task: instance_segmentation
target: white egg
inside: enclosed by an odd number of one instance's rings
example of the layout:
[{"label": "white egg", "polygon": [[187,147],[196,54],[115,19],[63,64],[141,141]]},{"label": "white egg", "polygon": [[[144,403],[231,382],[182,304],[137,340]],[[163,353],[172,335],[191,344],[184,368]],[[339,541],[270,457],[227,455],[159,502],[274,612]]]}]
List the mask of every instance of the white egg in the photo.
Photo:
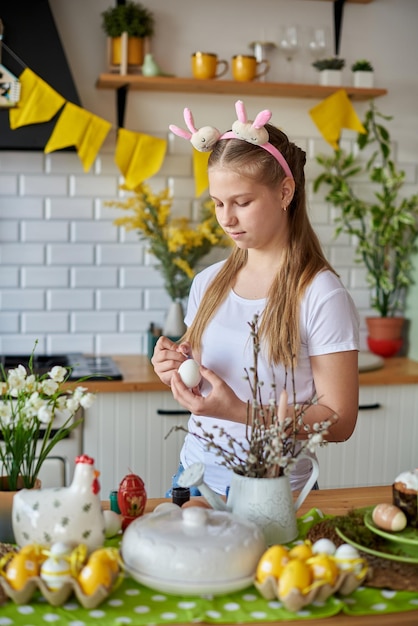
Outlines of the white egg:
[{"label": "white egg", "polygon": [[352,546],[348,544],[341,544],[337,549],[334,555],[334,557],[340,570],[346,570],[353,571],[358,574],[362,569],[362,565],[360,561],[360,555],[357,549]]},{"label": "white egg", "polygon": [[201,379],[200,371],[200,365],[194,359],[188,359],[179,366],[178,372],[183,382],[188,388],[192,388],[198,385]]},{"label": "white egg", "polygon": [[105,525],[105,537],[109,538],[113,537],[121,530],[122,524],[121,516],[114,511],[110,510],[104,510],[103,514]]},{"label": "white egg", "polygon": [[332,555],[336,552],[336,547],[334,543],[329,539],[325,538],[321,538],[314,543],[312,547],[312,552],[315,554],[325,554]]}]

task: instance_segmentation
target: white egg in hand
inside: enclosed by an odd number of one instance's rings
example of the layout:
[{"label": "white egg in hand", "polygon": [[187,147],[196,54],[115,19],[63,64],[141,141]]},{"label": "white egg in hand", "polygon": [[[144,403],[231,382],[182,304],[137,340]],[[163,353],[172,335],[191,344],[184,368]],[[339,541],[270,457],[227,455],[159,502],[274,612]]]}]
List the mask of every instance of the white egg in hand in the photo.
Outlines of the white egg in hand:
[{"label": "white egg in hand", "polygon": [[200,366],[198,362],[190,358],[189,358],[180,365],[178,372],[184,384],[189,388],[193,388],[197,386],[200,382],[201,378],[200,371]]}]

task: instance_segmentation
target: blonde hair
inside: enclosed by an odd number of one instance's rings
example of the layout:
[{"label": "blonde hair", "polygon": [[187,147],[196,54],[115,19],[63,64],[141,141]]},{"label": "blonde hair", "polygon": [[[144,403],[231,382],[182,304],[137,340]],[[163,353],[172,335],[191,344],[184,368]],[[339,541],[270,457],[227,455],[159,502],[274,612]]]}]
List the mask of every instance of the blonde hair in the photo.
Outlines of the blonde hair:
[{"label": "blonde hair", "polygon": [[[267,347],[269,362],[276,364],[281,363],[288,368],[297,359],[300,343],[299,320],[300,301],[305,291],[317,273],[326,269],[335,272],[325,257],[317,236],[311,225],[307,212],[306,203],[304,167],[306,160],[306,153],[289,140],[283,132],[268,123],[269,141],[280,150],[289,165],[295,181],[295,192],[288,209],[289,239],[283,255],[283,260],[269,290],[265,309],[260,319],[259,332],[261,340]],[[271,188],[277,188],[286,176],[279,163],[266,151],[261,148],[242,140],[226,139],[217,142],[209,158],[208,168],[219,167],[228,168]],[[234,285],[236,276],[247,260],[247,251],[235,247],[204,295],[193,322],[183,338],[191,342],[193,350],[199,351],[204,330],[211,319]]]}]

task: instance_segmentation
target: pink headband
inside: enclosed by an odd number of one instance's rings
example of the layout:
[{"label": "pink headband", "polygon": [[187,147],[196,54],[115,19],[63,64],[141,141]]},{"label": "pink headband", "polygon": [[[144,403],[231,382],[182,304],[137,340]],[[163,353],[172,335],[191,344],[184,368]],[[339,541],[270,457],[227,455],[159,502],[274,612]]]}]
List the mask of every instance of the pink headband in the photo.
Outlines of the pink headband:
[{"label": "pink headband", "polygon": [[272,115],[271,111],[265,110],[258,113],[254,121],[248,120],[243,102],[239,100],[235,103],[235,107],[238,119],[232,125],[232,130],[221,134],[216,128],[209,126],[205,126],[198,129],[195,127],[193,117],[190,109],[184,108],[184,120],[190,132],[184,130],[174,125],[170,125],[169,128],[174,134],[190,141],[194,148],[201,152],[206,152],[211,151],[216,143],[221,139],[240,139],[264,149],[272,155],[279,163],[285,172],[286,176],[293,179],[292,173],[286,160],[279,150],[269,142],[269,137],[268,132],[264,126],[270,119]]}]

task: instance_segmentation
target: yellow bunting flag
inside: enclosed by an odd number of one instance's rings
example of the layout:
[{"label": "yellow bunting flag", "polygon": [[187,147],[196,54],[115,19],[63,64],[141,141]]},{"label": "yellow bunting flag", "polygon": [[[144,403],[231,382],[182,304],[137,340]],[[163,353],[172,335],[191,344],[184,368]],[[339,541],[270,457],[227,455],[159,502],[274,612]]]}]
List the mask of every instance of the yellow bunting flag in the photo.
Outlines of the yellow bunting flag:
[{"label": "yellow bunting flag", "polygon": [[44,150],[46,154],[70,146],[75,146],[85,172],[89,171],[104,141],[112,126],[111,123],[71,103],[68,102],[59,118]]},{"label": "yellow bunting flag", "polygon": [[125,178],[125,184],[128,189],[135,189],[138,185],[158,172],[162,165],[165,155],[168,141],[148,135],[131,131],[121,128],[118,132],[115,160],[116,164]]},{"label": "yellow bunting flag", "polygon": [[208,188],[208,179],[207,168],[210,152],[201,152],[193,148],[193,167],[195,182],[195,194],[197,198]]},{"label": "yellow bunting flag", "polygon": [[365,133],[366,131],[355,111],[346,91],[343,89],[336,92],[311,109],[309,112],[314,122],[327,142],[336,150],[338,150],[341,131],[344,128],[356,131],[360,133]]},{"label": "yellow bunting flag", "polygon": [[25,125],[43,123],[51,120],[58,111],[65,104],[65,99],[38,76],[27,67],[19,77],[21,88],[19,103],[16,107],[10,109],[9,114],[9,123],[12,130]]}]

